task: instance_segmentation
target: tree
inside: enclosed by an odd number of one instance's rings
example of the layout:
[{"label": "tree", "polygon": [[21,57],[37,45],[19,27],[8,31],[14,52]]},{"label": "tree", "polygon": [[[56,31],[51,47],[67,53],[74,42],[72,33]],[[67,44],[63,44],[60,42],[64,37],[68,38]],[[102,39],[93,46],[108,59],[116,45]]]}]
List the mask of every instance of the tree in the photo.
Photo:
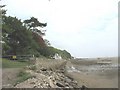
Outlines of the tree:
[{"label": "tree", "polygon": [[24,23],[28,30],[30,30],[36,33],[41,36],[44,35],[45,35],[45,31],[41,29],[37,29],[40,28],[42,28],[47,26],[47,23],[43,23],[39,22],[37,18],[31,17],[30,19],[26,20],[24,20]]},{"label": "tree", "polygon": [[42,36],[46,35],[45,34],[45,31],[47,31],[42,29],[47,26],[47,23],[43,23],[39,22],[37,18],[31,17],[30,19],[26,20],[24,20],[24,24],[26,28],[30,31],[32,31],[33,35],[33,39],[38,43],[39,47],[40,48],[36,50],[42,55],[45,56],[49,55],[48,54],[47,52],[49,52],[47,50],[47,46],[45,42],[45,41]]},{"label": "tree", "polygon": [[1,8],[3,8],[7,5],[0,5],[1,13],[2,16],[5,15],[7,10]]},{"label": "tree", "polygon": [[52,45],[50,43],[47,39],[44,39],[46,45],[48,46]]},{"label": "tree", "polygon": [[3,35],[2,33],[3,41],[6,43],[3,43],[3,50],[4,54],[3,52],[4,56],[5,54],[10,55],[8,54],[12,55],[11,54],[17,55],[15,54],[28,54],[32,53],[33,50],[35,52],[33,53],[38,53],[37,50],[39,47],[38,45],[33,38],[33,36],[32,32],[27,30],[25,26],[23,26],[23,24],[20,19],[18,19],[15,17],[7,16],[9,17],[5,16],[4,15],[3,22],[3,26],[2,31]]},{"label": "tree", "polygon": [[[20,18],[19,20],[17,17],[8,16],[4,15],[6,14],[6,10],[2,10],[2,47],[3,45],[2,52],[3,50],[2,54],[5,55],[12,55],[10,54],[17,55],[26,55],[31,54],[37,56],[44,55],[42,56],[48,57],[52,57],[57,53],[63,57],[61,58],[71,58],[70,52],[69,54],[67,51],[63,50],[63,51],[58,49],[51,46],[49,41],[45,39],[44,40],[42,36],[45,35],[45,31],[42,29],[47,26],[47,23],[43,23],[39,22],[37,18],[31,17],[30,19],[26,20],[25,19],[23,23]],[[4,6],[0,6],[1,8],[5,6],[3,5]]]},{"label": "tree", "polygon": [[[6,53],[6,54],[11,53],[12,54],[16,54],[17,50],[19,47],[21,42],[24,42],[20,40],[24,37],[20,37],[23,36],[24,32],[23,34],[23,30],[25,30],[25,28],[26,27],[22,26],[22,24],[21,20],[19,20],[15,17],[7,16],[9,17],[5,16],[3,18],[3,26],[2,30],[3,34],[3,39],[6,45],[9,45],[7,46],[12,47],[8,49]],[[25,34],[24,36],[26,36]]]}]

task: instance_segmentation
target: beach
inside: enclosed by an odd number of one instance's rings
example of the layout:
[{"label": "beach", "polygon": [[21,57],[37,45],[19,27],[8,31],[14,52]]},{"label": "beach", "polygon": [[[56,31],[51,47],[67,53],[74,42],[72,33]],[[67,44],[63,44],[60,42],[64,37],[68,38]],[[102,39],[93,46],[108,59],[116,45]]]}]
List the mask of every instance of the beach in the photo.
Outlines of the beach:
[{"label": "beach", "polygon": [[89,88],[118,88],[118,59],[114,57],[110,57],[112,58],[84,58],[75,60],[71,60],[68,64],[69,65],[65,65],[67,66],[67,72],[68,70],[67,74],[72,77],[76,80],[77,80],[79,85],[84,85]]}]

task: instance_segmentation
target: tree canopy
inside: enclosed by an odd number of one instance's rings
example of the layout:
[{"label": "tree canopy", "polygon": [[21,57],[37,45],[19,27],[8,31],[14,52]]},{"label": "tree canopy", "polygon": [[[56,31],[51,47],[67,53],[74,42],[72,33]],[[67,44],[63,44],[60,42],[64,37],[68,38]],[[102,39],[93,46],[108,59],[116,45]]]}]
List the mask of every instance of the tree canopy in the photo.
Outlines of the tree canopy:
[{"label": "tree canopy", "polygon": [[[49,41],[43,38],[43,35],[45,35],[45,30],[43,30],[47,25],[47,23],[43,23],[39,22],[37,18],[33,17],[29,18],[31,19],[24,20],[22,23],[21,19],[16,18],[18,17],[6,16],[5,13],[6,15],[6,10],[1,10],[3,11],[2,20],[2,42],[1,42],[3,47],[2,50],[2,54],[5,55],[34,55],[38,57],[40,56],[44,56],[50,58],[56,54],[54,53],[57,53],[61,55],[62,57],[66,59],[67,58],[71,58],[70,52],[69,54],[66,50],[60,50],[55,48],[51,46]],[[3,7],[5,6],[0,6]]]}]

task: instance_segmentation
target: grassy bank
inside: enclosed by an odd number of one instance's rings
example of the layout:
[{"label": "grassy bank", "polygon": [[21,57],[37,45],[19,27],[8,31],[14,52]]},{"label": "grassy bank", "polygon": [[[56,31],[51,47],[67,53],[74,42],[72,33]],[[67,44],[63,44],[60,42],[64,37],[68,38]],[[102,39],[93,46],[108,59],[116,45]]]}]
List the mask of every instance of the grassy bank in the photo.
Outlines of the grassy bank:
[{"label": "grassy bank", "polygon": [[30,62],[22,62],[14,61],[6,59],[2,59],[2,68],[19,68],[24,67],[30,64],[28,63]]}]

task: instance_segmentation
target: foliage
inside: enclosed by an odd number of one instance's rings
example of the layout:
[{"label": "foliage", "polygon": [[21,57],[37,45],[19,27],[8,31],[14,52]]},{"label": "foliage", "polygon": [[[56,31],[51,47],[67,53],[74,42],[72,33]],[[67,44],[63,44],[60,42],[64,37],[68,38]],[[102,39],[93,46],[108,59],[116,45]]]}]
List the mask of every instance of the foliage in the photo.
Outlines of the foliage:
[{"label": "foliage", "polygon": [[[4,15],[5,15],[7,10],[2,9],[1,12],[2,17]],[[7,5],[0,5],[0,9],[6,6]]]},{"label": "foliage", "polygon": [[39,22],[37,18],[31,17],[30,19],[26,20],[24,20],[24,22],[25,26],[29,29],[27,30],[30,30],[38,34],[39,35],[45,35],[45,33],[43,33],[41,29],[37,29],[40,27],[42,28],[47,26],[47,23],[43,23]]},{"label": "foliage", "polygon": [[[42,29],[47,26],[47,23],[43,23],[39,22],[37,18],[33,17],[29,18],[31,19],[24,20],[22,23],[21,19],[16,18],[18,17],[6,16],[5,13],[6,15],[6,10],[1,10],[3,11],[2,20],[3,18],[2,23],[2,42],[1,41],[0,43],[2,43],[2,47],[3,46],[2,50],[2,54],[5,55],[35,55],[36,57],[43,56],[47,57],[48,58],[52,57],[57,53],[63,57],[61,58],[68,59],[66,58],[71,58],[70,52],[69,54],[66,50],[60,50],[55,48],[51,46],[50,47],[50,42],[48,40],[44,39],[43,40],[43,35],[45,35],[45,31],[47,31]],[[2,6],[1,7],[1,8],[5,6],[4,5]]]},{"label": "foliage", "polygon": [[71,59],[71,57],[70,53],[65,50],[61,50],[53,47],[48,47],[51,58],[52,57],[57,53],[64,59]]},{"label": "foliage", "polygon": [[[10,54],[16,55],[21,54],[19,55],[24,54],[22,55],[29,54],[34,54],[35,56],[39,56],[40,54],[40,52],[39,52],[41,48],[42,45],[45,45],[44,41],[41,36],[41,41],[38,42],[38,35],[36,34],[37,35],[35,39],[35,37],[34,33],[31,31],[27,30],[27,29],[24,25],[23,27],[23,23],[15,17],[7,16],[9,17],[5,16],[3,18],[3,26],[2,30],[3,34],[3,41],[6,43],[3,43],[3,55],[12,55]],[[40,39],[40,36],[39,37]]]}]

